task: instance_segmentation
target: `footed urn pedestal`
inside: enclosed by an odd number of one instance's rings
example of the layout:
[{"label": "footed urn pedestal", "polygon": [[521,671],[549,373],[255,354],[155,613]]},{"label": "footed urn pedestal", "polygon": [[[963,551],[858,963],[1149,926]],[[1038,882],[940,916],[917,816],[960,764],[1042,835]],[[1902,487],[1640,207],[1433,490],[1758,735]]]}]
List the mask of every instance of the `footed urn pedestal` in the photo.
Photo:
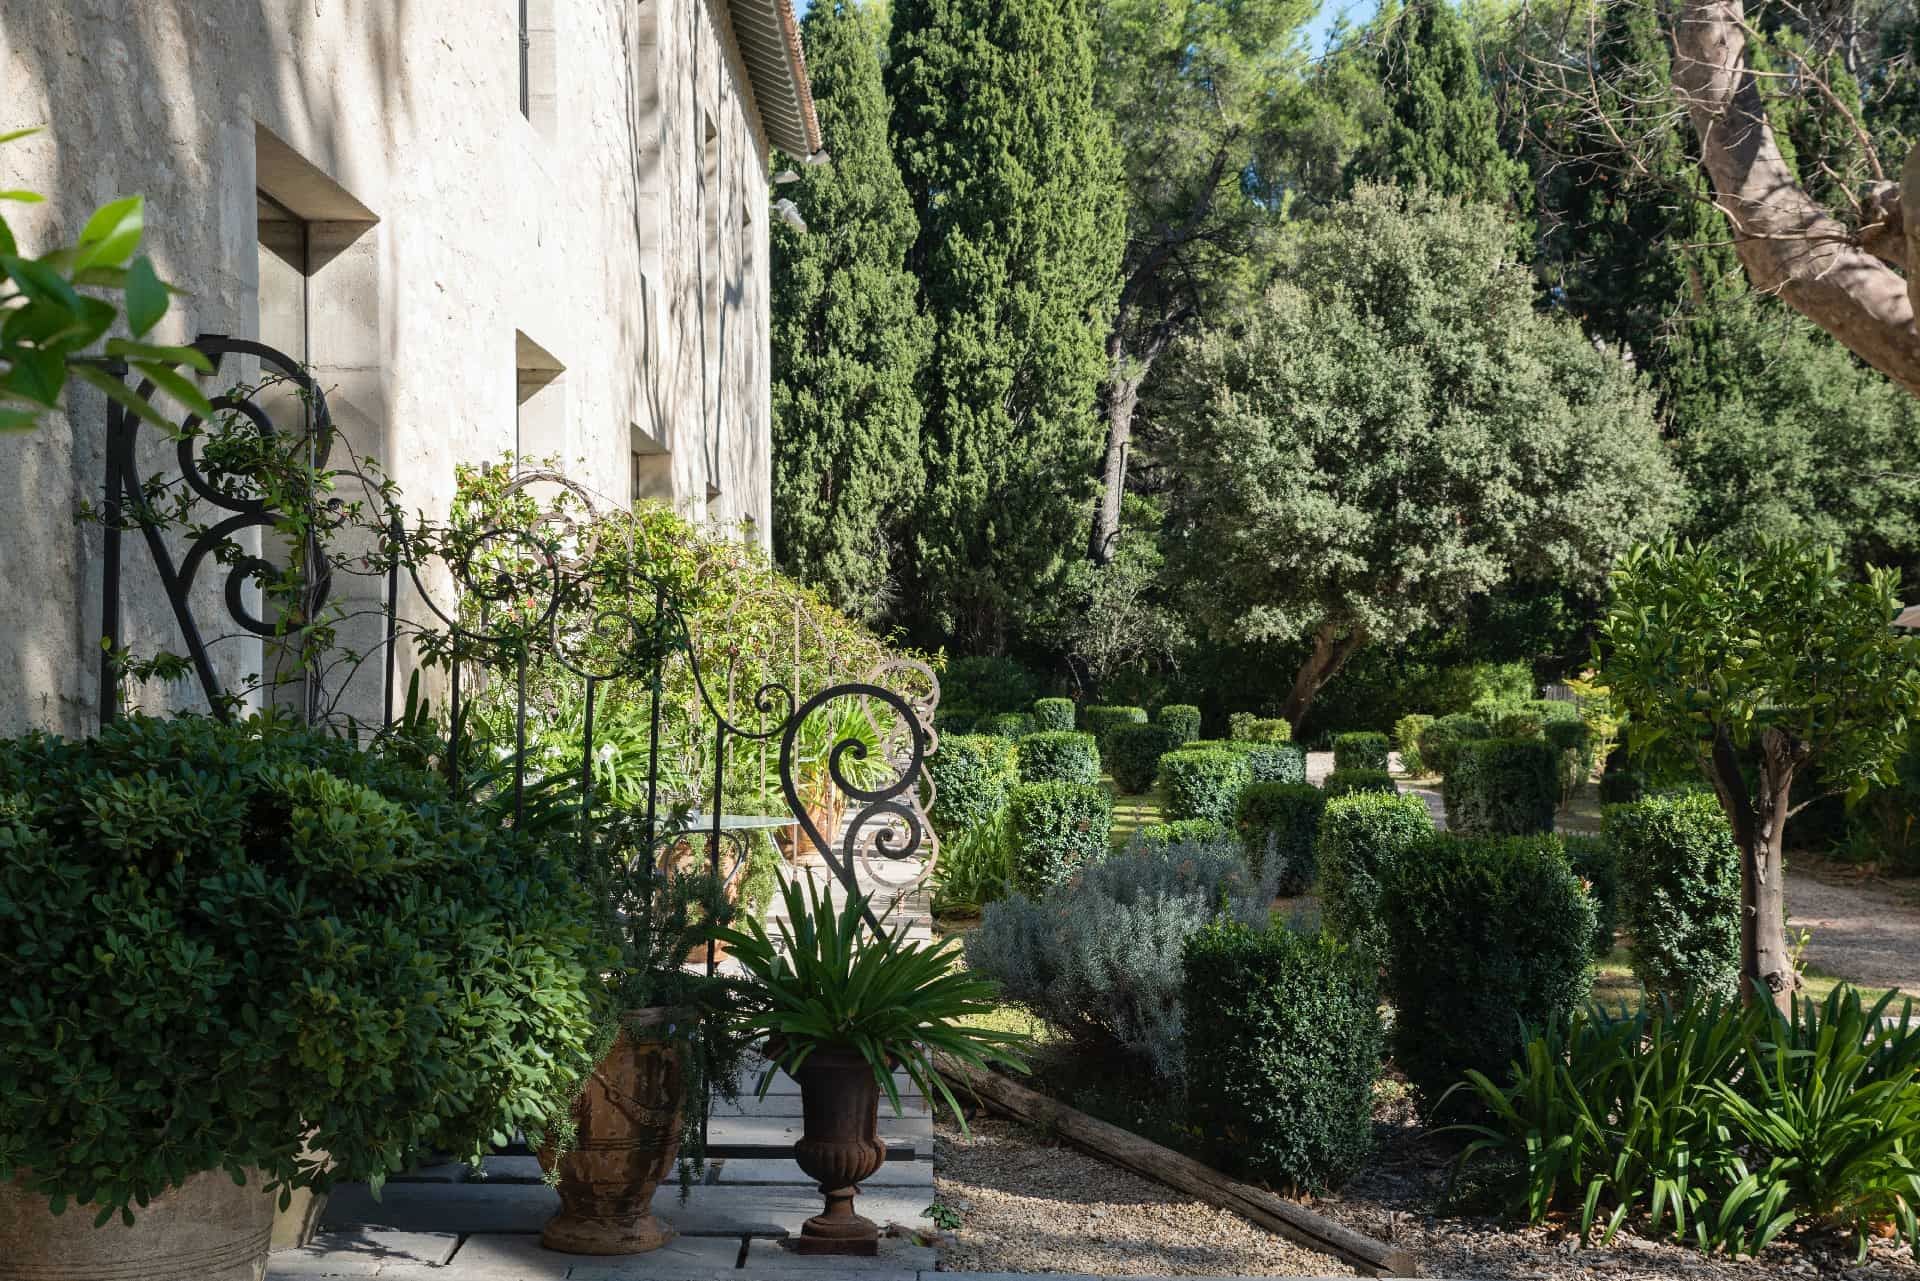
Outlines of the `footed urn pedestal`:
[{"label": "footed urn pedestal", "polygon": [[836,1255],[877,1255],[879,1232],[876,1223],[855,1213],[853,1202],[861,1182],[870,1177],[885,1163],[886,1149],[877,1132],[880,1089],[869,1064],[858,1052],[838,1047],[822,1047],[813,1051],[794,1074],[802,1090],[803,1136],[795,1145],[795,1159],[802,1171],[817,1182],[825,1199],[824,1212],[807,1220],[790,1244],[797,1253]]}]

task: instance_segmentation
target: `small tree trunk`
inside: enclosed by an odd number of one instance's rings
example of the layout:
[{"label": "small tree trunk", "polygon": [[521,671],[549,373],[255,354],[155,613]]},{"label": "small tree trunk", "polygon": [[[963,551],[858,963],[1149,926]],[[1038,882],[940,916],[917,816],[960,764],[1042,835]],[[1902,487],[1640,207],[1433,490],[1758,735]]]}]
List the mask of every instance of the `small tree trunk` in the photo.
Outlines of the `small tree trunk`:
[{"label": "small tree trunk", "polygon": [[1344,632],[1334,622],[1325,622],[1313,634],[1313,648],[1298,670],[1291,691],[1282,711],[1296,735],[1316,696],[1328,681],[1339,672],[1351,656],[1365,641],[1364,629],[1353,628]]},{"label": "small tree trunk", "polygon": [[1788,1012],[1798,981],[1786,935],[1783,849],[1793,775],[1806,756],[1805,746],[1775,728],[1763,733],[1758,796],[1750,794],[1731,743],[1724,732],[1716,739],[1710,773],[1741,856],[1742,888],[1741,927],[1741,988],[1743,1000],[1752,1002],[1764,992],[1783,1013]]},{"label": "small tree trunk", "polygon": [[1110,347],[1111,370],[1107,393],[1108,432],[1102,472],[1102,488],[1094,518],[1089,547],[1089,559],[1096,565],[1109,564],[1120,532],[1121,510],[1125,490],[1132,421],[1136,411],[1143,370],[1130,369],[1128,359],[1116,340]]}]

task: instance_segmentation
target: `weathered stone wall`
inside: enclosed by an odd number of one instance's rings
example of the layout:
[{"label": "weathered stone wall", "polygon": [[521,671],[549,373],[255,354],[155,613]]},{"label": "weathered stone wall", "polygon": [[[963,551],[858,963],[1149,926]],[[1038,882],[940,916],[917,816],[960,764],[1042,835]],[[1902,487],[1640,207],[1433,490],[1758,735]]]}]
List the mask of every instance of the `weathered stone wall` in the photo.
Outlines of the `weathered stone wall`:
[{"label": "weathered stone wall", "polygon": [[[633,448],[667,451],[646,463],[647,486],[691,514],[770,535],[767,344],[767,154],[727,29],[723,0],[531,0],[528,114],[522,115],[518,0],[0,0],[0,131],[46,123],[47,133],[0,149],[0,186],[41,190],[49,202],[5,210],[26,250],[72,236],[91,207],[133,191],[148,197],[149,249],[163,277],[186,289],[158,339],[292,332],[263,287],[255,191],[264,191],[310,225],[303,331],[305,354],[351,442],[381,459],[414,510],[444,513],[456,462],[523,452],[561,455],[569,472],[616,503],[628,499]],[[99,530],[74,522],[75,505],[101,488],[104,399],[81,390],[64,416],[28,436],[0,437],[0,732],[32,724],[81,733],[94,722],[100,633]],[[154,583],[135,572],[128,585],[129,635],[139,649],[178,643]],[[259,660],[235,645],[223,660],[230,670]]]}]

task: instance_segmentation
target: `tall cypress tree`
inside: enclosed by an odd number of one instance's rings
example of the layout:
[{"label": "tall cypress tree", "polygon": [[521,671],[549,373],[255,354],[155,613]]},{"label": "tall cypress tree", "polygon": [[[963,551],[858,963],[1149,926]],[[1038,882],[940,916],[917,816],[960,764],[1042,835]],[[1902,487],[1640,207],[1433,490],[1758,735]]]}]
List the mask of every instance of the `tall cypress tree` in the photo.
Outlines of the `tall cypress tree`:
[{"label": "tall cypress tree", "polygon": [[923,444],[929,479],[917,526],[916,621],[924,632],[975,651],[1000,652],[1026,632],[1083,543],[1103,435],[1094,412],[1125,230],[1116,151],[1094,99],[1094,55],[1085,0],[896,0],[889,72],[896,149],[921,224],[912,259],[936,337],[925,393]]},{"label": "tall cypress tree", "polygon": [[929,327],[918,311],[917,285],[904,263],[919,226],[888,142],[889,110],[882,82],[883,15],[852,0],[823,0],[811,7],[801,27],[829,165],[801,167],[801,181],[786,188],[809,226],[804,234],[778,220],[774,223],[771,317],[775,554],[783,568],[823,590],[837,606],[866,620],[882,614],[893,591],[902,516],[919,500],[924,478],[919,442],[920,402],[917,386],[929,347]]},{"label": "tall cypress tree", "polygon": [[1520,212],[1531,204],[1526,168],[1502,146],[1495,106],[1485,83],[1466,23],[1449,0],[1410,0],[1397,13],[1389,9],[1378,19],[1381,36],[1375,54],[1375,70],[1384,91],[1386,118],[1383,136],[1356,161],[1352,176],[1408,187],[1423,183],[1433,192]]}]

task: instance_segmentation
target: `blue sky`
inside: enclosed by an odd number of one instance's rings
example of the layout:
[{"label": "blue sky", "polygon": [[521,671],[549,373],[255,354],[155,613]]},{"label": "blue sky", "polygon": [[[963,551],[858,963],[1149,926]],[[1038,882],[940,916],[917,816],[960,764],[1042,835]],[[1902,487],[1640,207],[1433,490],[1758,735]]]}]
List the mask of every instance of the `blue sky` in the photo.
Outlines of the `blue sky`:
[{"label": "blue sky", "polygon": [[[1374,6],[1372,0],[1322,0],[1321,10],[1305,30],[1310,50],[1316,55],[1324,51],[1327,36],[1336,21],[1343,16],[1358,24],[1370,16]],[[803,17],[809,8],[809,0],[795,0],[796,15]]]}]

